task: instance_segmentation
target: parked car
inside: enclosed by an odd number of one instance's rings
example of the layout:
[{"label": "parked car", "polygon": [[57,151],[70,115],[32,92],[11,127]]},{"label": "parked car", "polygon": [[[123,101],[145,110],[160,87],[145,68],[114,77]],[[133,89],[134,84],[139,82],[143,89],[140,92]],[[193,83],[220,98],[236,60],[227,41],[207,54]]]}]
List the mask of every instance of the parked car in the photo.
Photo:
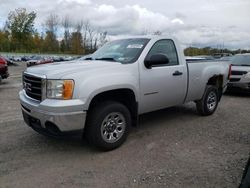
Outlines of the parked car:
[{"label": "parked car", "polygon": [[13,59],[13,61],[18,62],[22,61],[21,57],[17,56],[14,56]]},{"label": "parked car", "polygon": [[4,58],[0,56],[0,84],[3,78],[4,79],[5,79],[9,77],[8,68],[7,62]]},{"label": "parked car", "polygon": [[66,56],[68,57],[64,57],[64,61],[71,61],[78,58],[71,56]]},{"label": "parked car", "polygon": [[30,67],[31,66],[44,64],[53,63],[53,60],[48,58],[44,58],[39,56],[37,56],[31,59],[32,60],[27,61],[27,67]]},{"label": "parked car", "polygon": [[6,57],[1,57],[4,58],[7,63],[8,66],[14,65],[14,64],[13,60],[10,59]]},{"label": "parked car", "polygon": [[67,63],[67,62],[28,68],[23,75],[23,89],[19,94],[24,119],[27,124],[36,131],[48,135],[59,135],[65,132],[71,131],[84,131],[84,135],[90,143],[104,150],[111,150],[120,146],[125,140],[128,134],[130,126],[137,123],[138,115],[157,110],[185,103],[191,101],[195,101],[199,113],[204,116],[210,115],[215,112],[223,93],[226,89],[229,75],[229,65],[225,63],[211,62],[207,63],[203,62],[187,63],[180,45],[176,39],[160,36],[149,37],[133,38],[118,40],[108,43],[94,53],[88,60],[78,61]]},{"label": "parked car", "polygon": [[225,56],[219,59],[217,60],[222,61],[231,61],[234,56]]},{"label": "parked car", "polygon": [[232,68],[231,73],[230,80],[228,85],[228,89],[237,89],[243,91],[250,91],[250,53],[246,54],[239,54],[234,56],[230,62],[231,66],[232,64],[231,70]]},{"label": "parked car", "polygon": [[198,57],[186,56],[185,58],[187,62],[194,62],[199,61],[197,62],[203,61],[207,61],[207,59],[203,57]]},{"label": "parked car", "polygon": [[92,54],[88,54],[90,55],[85,55],[81,57],[76,59],[76,61],[80,61],[87,60],[89,57],[90,59]]},{"label": "parked car", "polygon": [[64,61],[64,58],[59,56],[54,56],[53,58],[52,56],[53,62],[59,62]]},{"label": "parked car", "polygon": [[234,56],[230,53],[215,53],[214,55],[213,53],[213,58],[218,59],[222,58],[223,57],[227,57]]},{"label": "parked car", "polygon": [[27,56],[23,56],[22,58],[21,56],[21,61],[25,61],[24,62],[31,60],[31,58]]}]

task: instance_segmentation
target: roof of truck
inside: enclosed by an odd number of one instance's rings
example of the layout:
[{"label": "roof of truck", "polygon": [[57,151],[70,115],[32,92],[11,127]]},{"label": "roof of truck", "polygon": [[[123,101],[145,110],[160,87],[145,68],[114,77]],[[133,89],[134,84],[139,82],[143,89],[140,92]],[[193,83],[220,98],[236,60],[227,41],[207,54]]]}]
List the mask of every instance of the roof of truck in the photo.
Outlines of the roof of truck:
[{"label": "roof of truck", "polygon": [[176,38],[168,35],[142,35],[136,36],[136,35],[134,36],[123,36],[115,38],[114,40],[117,39],[127,39],[140,38],[155,39],[174,39]]}]

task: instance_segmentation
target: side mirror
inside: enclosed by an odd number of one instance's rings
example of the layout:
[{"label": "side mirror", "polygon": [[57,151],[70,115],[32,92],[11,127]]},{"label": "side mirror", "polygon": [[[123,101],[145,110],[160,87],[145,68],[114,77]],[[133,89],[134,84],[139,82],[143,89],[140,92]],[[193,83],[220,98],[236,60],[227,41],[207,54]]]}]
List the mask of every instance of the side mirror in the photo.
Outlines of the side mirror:
[{"label": "side mirror", "polygon": [[155,65],[159,65],[168,64],[169,62],[169,60],[167,56],[163,54],[155,54],[150,57],[145,59],[144,64],[146,68],[150,69],[151,67]]}]

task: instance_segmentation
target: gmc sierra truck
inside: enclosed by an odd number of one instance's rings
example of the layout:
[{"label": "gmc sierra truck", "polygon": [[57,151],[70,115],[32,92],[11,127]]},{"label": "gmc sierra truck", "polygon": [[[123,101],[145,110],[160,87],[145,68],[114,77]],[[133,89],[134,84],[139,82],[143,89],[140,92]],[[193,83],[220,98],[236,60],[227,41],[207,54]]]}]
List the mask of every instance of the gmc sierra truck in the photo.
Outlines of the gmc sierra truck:
[{"label": "gmc sierra truck", "polygon": [[226,89],[229,73],[229,65],[221,62],[186,62],[183,51],[176,39],[160,36],[155,36],[151,37],[141,37],[118,40],[110,42],[105,45],[83,61],[76,61],[50,64],[27,68],[23,75],[23,89],[19,94],[24,120],[29,126],[40,133],[48,135],[59,135],[66,132],[73,131],[82,131],[85,138],[92,144],[104,150],[111,150],[121,145],[125,140],[127,136],[131,125],[136,125],[137,121],[138,115],[157,110],[182,104],[191,101],[195,101],[199,113],[204,116],[213,114],[215,111],[223,93]]}]

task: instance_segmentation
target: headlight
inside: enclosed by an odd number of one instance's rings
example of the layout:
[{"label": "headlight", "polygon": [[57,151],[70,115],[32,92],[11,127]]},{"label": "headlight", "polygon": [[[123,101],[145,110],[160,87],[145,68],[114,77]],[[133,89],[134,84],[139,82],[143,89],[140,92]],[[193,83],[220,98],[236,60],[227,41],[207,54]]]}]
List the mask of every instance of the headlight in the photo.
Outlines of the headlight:
[{"label": "headlight", "polygon": [[47,98],[54,99],[63,99],[67,100],[68,99],[72,99],[74,87],[74,81],[72,80],[47,80],[47,86],[46,90]]}]

